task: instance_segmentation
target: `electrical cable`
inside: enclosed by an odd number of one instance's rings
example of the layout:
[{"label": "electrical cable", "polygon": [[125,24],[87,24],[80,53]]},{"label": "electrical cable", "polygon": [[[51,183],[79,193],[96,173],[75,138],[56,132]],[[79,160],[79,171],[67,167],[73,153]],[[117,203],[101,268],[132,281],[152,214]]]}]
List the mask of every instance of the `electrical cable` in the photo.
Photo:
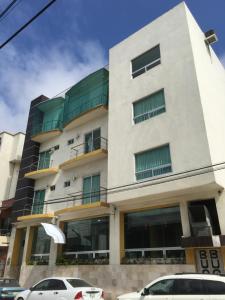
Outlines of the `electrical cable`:
[{"label": "electrical cable", "polygon": [[52,0],[44,7],[35,15],[26,23],[22,26],[2,44],[0,45],[0,49],[1,49],[5,46],[20,33],[26,28],[33,22],[42,14],[52,5],[53,5],[55,1],[56,3],[56,0]]},{"label": "electrical cable", "polygon": [[17,4],[15,3],[19,0],[15,0],[11,1],[7,7],[0,13],[0,19],[12,8],[14,4]]}]

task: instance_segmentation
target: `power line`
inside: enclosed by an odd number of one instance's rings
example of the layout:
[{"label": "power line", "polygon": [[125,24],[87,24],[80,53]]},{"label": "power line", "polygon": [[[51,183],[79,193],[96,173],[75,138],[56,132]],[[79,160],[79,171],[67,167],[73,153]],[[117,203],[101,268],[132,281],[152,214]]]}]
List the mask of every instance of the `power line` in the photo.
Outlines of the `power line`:
[{"label": "power line", "polygon": [[8,11],[0,20],[0,24],[14,9],[20,4],[21,4],[22,0],[17,0],[17,1],[13,7],[9,10]]},{"label": "power line", "polygon": [[56,0],[52,0],[34,16],[26,23],[21,27],[11,36],[2,44],[0,45],[0,49],[1,49],[5,46],[21,32],[27,27],[34,21],[42,14],[55,2],[56,2]]},{"label": "power line", "polygon": [[[144,181],[132,183],[130,184],[118,186],[111,188],[107,189],[107,187],[102,193],[101,191],[97,192],[96,193],[96,194],[105,195],[117,193],[140,188],[149,186],[153,186],[165,183],[176,181],[182,179],[184,179],[201,175],[225,169],[225,161],[223,162],[206,166],[198,168],[175,173],[166,175],[159,178],[152,178],[144,180]],[[81,200],[84,196],[84,194],[83,193],[77,192],[70,196],[65,196],[63,197],[50,199],[43,203],[48,205]],[[23,199],[19,199],[15,202],[19,202]],[[88,197],[88,193],[85,193],[85,196]],[[199,172],[199,173],[190,174],[194,172]],[[212,169],[216,167],[219,167],[216,169]],[[180,176],[182,175],[187,175],[185,176]],[[92,194],[91,192],[90,195]]]},{"label": "power line", "polygon": [[12,1],[11,1],[9,5],[0,13],[0,20],[10,9],[18,0],[14,0]]}]

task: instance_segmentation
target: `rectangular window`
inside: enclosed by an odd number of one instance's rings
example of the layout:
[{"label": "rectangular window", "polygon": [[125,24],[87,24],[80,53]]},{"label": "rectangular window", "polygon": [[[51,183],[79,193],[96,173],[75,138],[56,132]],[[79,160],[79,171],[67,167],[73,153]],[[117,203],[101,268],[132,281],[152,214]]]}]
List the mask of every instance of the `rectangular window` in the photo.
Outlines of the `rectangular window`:
[{"label": "rectangular window", "polygon": [[59,147],[61,146],[57,145],[54,147],[54,150],[59,150]]},{"label": "rectangular window", "polygon": [[38,168],[39,169],[45,169],[49,168],[50,164],[51,153],[48,149],[48,151],[41,152],[39,155]]},{"label": "rectangular window", "polygon": [[100,175],[96,175],[92,176],[86,177],[83,179],[83,204],[91,203],[95,202],[100,201]]},{"label": "rectangular window", "polygon": [[98,128],[89,133],[85,134],[85,147],[84,152],[87,153],[94,151],[98,149],[100,149],[101,145],[101,132],[100,128]]},{"label": "rectangular window", "polygon": [[161,175],[172,171],[172,167],[170,153],[169,145],[165,145],[160,147],[135,154],[136,176],[136,180],[141,180],[147,178]]},{"label": "rectangular window", "polygon": [[165,103],[164,90],[161,90],[157,92],[137,101],[133,103],[134,121],[135,124],[146,120],[164,112],[165,112]]},{"label": "rectangular window", "polygon": [[132,77],[134,78],[146,72],[152,68],[156,66],[161,63],[160,56],[160,49],[159,45],[158,45],[144,53],[131,61],[132,65]]},{"label": "rectangular window", "polygon": [[56,186],[55,185],[51,185],[53,186],[50,186],[50,191],[55,191]]},{"label": "rectangular window", "polygon": [[[142,257],[154,260],[155,259],[162,262],[165,257],[170,262],[172,258],[182,259],[184,258],[184,252],[181,248],[181,243],[182,229],[180,211],[179,206],[174,206],[176,207],[161,208],[129,213],[126,213],[124,217],[125,245],[126,257],[135,258]],[[174,259],[174,263],[177,261]]]},{"label": "rectangular window", "polygon": [[64,187],[69,187],[70,185],[70,181],[65,181],[64,183]]},{"label": "rectangular window", "polygon": [[44,204],[45,194],[45,190],[37,190],[39,191],[35,191],[34,196],[32,208],[32,214],[42,214],[43,212]]},{"label": "rectangular window", "polygon": [[38,226],[33,229],[34,230],[33,235],[33,239],[31,255],[31,261],[33,261],[42,262],[43,264],[47,263],[49,259],[50,245],[51,240],[49,236],[46,234],[44,229],[42,226]]},{"label": "rectangular window", "polygon": [[[63,247],[64,253],[66,252],[67,255],[71,254],[75,254],[77,252],[83,252],[100,251],[100,253],[95,253],[95,258],[108,255],[109,245],[109,217],[100,217],[98,218],[66,222],[64,227],[64,231],[66,238],[66,242]],[[86,253],[87,258],[91,254],[93,258],[93,253]],[[82,258],[85,254],[80,254],[78,255]]]},{"label": "rectangular window", "polygon": [[74,138],[71,139],[67,141],[67,145],[70,145],[74,143]]}]

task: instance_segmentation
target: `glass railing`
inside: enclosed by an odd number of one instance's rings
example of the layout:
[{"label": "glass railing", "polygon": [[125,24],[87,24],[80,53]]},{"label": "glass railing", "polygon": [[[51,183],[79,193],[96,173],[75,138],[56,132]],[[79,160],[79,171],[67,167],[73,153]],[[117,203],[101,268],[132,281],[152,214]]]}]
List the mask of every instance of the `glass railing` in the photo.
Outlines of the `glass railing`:
[{"label": "glass railing", "polygon": [[79,98],[77,101],[78,104],[73,107],[69,112],[65,113],[64,118],[64,125],[68,123],[74,119],[77,118],[83,114],[93,109],[103,105],[107,105],[108,103],[108,95],[105,94],[99,95],[85,101],[83,101],[81,102]]},{"label": "glass railing", "polygon": [[56,130],[61,130],[62,128],[62,121],[60,120],[50,120],[52,121],[41,122],[37,124],[33,125],[31,133],[32,136],[42,133],[51,131]]}]

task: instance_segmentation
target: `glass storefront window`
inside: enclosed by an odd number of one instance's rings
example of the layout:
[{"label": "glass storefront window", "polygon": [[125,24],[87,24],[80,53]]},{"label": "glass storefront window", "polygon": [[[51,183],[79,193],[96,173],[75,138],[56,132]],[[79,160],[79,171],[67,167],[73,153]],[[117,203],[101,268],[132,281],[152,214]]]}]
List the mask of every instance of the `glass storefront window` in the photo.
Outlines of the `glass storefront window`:
[{"label": "glass storefront window", "polygon": [[[64,231],[66,238],[66,243],[63,248],[63,252],[67,255],[76,254],[76,257],[85,258],[92,257],[100,257],[105,255],[109,249],[109,217],[101,217],[99,218],[82,220],[69,222],[65,223]],[[99,251],[101,253],[92,253]],[[87,252],[85,253],[79,253],[81,252]]]},{"label": "glass storefront window", "polygon": [[50,245],[51,241],[50,237],[46,234],[44,229],[42,226],[38,226],[33,229],[34,230],[33,235],[33,241],[31,255],[31,262],[37,262],[41,264],[45,264],[47,263],[49,259]]},{"label": "glass storefront window", "polygon": [[151,260],[160,259],[161,264],[162,259],[171,261],[171,258],[184,260],[184,252],[181,248],[181,244],[182,228],[181,223],[180,210],[178,206],[175,207],[163,208],[137,212],[128,213],[124,215],[125,233],[125,252],[127,258],[145,258]]}]

